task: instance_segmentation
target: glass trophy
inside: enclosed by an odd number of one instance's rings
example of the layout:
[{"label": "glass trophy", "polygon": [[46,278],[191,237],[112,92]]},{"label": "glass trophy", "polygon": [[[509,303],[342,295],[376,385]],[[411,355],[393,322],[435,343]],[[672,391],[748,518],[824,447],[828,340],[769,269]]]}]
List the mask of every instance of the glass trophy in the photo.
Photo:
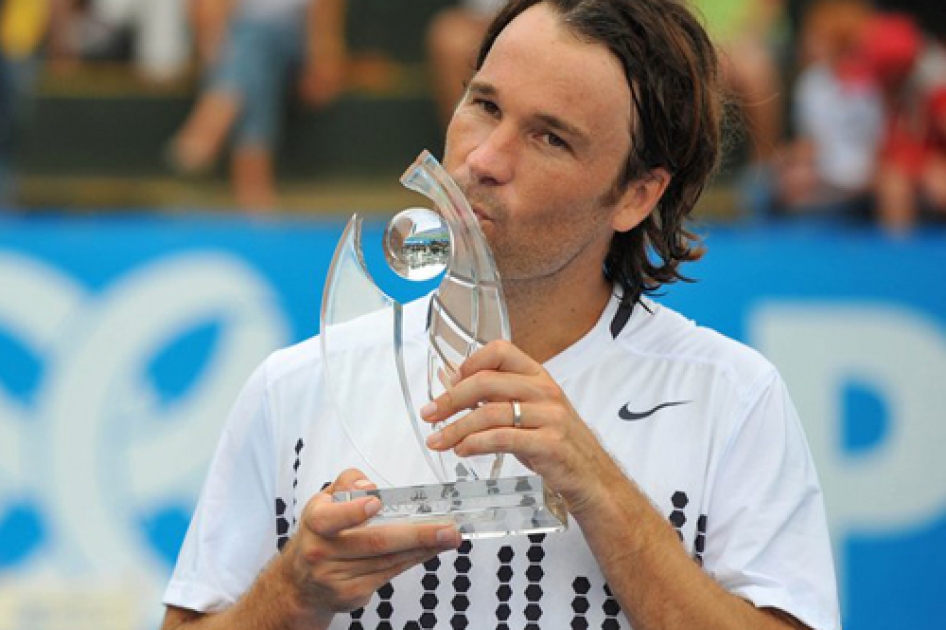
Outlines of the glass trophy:
[{"label": "glass trophy", "polygon": [[490,341],[510,338],[510,329],[499,275],[490,250],[466,198],[435,158],[425,150],[401,177],[402,185],[431,199],[438,211],[416,208],[398,213],[387,225],[382,244],[387,265],[399,276],[409,281],[428,281],[442,274],[442,281],[428,299],[402,304],[379,285],[369,272],[362,249],[362,221],[357,214],[350,219],[337,245],[323,290],[320,336],[325,396],[334,417],[378,488],[336,493],[336,502],[368,495],[380,497],[383,507],[369,524],[401,522],[454,522],[465,539],[560,531],[568,525],[563,500],[517,461],[501,454],[460,458],[451,451],[437,452],[427,449],[425,438],[439,427],[420,420],[419,407],[442,393],[465,359]]}]

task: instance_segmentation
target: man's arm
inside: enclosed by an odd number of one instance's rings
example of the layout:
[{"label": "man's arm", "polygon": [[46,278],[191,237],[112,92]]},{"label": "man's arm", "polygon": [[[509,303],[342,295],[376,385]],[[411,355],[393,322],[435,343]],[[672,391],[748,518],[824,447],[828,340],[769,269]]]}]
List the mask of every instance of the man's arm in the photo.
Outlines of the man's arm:
[{"label": "man's arm", "polygon": [[[634,627],[643,630],[657,629],[668,630],[687,628],[781,630],[807,627],[785,613],[772,609],[758,609],[750,603],[728,592],[713,580],[689,557],[674,531],[643,494],[613,463],[608,479],[600,480],[607,493],[589,501],[572,515],[576,519],[611,588]],[[612,527],[612,523],[621,523],[622,527]]]},{"label": "man's arm", "polygon": [[216,630],[250,628],[262,630],[285,630],[304,627],[318,629],[327,628],[331,621],[314,618],[306,625],[306,615],[299,607],[295,587],[285,570],[285,563],[280,555],[261,573],[251,589],[236,604],[222,612],[207,614],[175,606],[168,605],[161,630]]},{"label": "man's arm", "polygon": [[348,55],[346,37],[347,0],[311,0],[308,10],[306,20],[307,27],[306,56],[300,82],[300,91],[305,100],[317,106],[325,105],[336,97],[344,89],[348,71]]},{"label": "man's arm", "polygon": [[402,572],[460,544],[459,532],[453,525],[435,524],[361,527],[382,508],[376,497],[366,497],[335,504],[331,495],[341,489],[374,487],[358,470],[348,470],[331,485],[311,499],[304,510],[299,529],[286,546],[260,574],[250,589],[234,605],[219,613],[207,614],[169,605],[161,630],[250,630],[323,630],[329,626],[335,614],[356,609],[365,605],[375,591]]},{"label": "man's arm", "polygon": [[[689,557],[673,529],[604,449],[544,368],[507,342],[493,342],[467,360],[461,368],[459,382],[421,411],[426,421],[437,422],[473,408],[467,415],[430,438],[428,445],[438,450],[454,449],[459,456],[494,453],[511,453],[559,492],[579,526],[610,587],[634,627],[640,630],[783,630],[806,627],[785,613],[758,608],[721,587]],[[522,428],[511,428],[511,400],[521,401]]]}]

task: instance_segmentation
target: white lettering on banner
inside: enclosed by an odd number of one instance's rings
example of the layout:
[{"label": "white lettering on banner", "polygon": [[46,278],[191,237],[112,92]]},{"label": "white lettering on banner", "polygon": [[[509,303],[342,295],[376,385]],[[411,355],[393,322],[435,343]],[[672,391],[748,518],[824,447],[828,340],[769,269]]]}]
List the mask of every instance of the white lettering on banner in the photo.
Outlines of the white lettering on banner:
[{"label": "white lettering on banner", "polygon": [[[52,358],[60,344],[60,337],[69,319],[78,309],[85,295],[78,285],[51,269],[29,258],[0,252],[0,325],[38,355]],[[5,396],[0,387],[0,496],[0,511],[10,497],[37,494],[38,475],[28,474],[26,461],[34,461],[42,454],[37,440],[24,440],[26,428],[34,428],[27,420],[33,411]]]},{"label": "white lettering on banner", "polygon": [[[193,504],[223,422],[244,380],[268,352],[289,342],[289,332],[269,286],[239,259],[223,254],[189,253],[160,258],[128,274],[93,295],[40,261],[0,253],[0,327],[41,359],[44,371],[32,408],[25,408],[0,388],[0,516],[9,497],[30,496],[39,502],[47,532],[45,543],[17,572],[34,594],[37,584],[79,579],[86,585],[99,583],[127,593],[130,586],[149,602],[148,615],[155,611],[168,569],[147,539],[141,518],[158,506]],[[207,363],[188,388],[172,401],[161,401],[147,374],[153,359],[183,335],[211,321],[220,330]]]},{"label": "white lettering on banner", "polygon": [[[751,313],[749,340],[777,366],[788,384],[806,430],[823,485],[836,548],[851,533],[883,535],[923,525],[946,512],[946,460],[941,453],[946,434],[946,330],[917,311],[887,305],[840,303],[768,303]],[[846,453],[843,448],[841,394],[846,382],[867,383],[884,400],[888,414],[884,439],[865,452]]]}]

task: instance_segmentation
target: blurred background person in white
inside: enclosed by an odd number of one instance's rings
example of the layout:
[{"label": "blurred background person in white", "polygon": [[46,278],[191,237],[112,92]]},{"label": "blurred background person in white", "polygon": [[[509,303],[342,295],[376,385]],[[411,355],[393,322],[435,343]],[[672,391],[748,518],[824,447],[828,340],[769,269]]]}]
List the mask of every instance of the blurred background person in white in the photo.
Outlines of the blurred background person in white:
[{"label": "blurred background person in white", "polygon": [[872,14],[872,7],[860,0],[820,0],[809,5],[803,18],[800,39],[801,72],[794,86],[792,104],[795,138],[782,149],[777,160],[778,209],[786,215],[838,219],[865,219],[869,210],[869,192],[872,185],[883,124],[883,107],[881,95],[867,63],[862,44],[866,26]]},{"label": "blurred background person in white", "polygon": [[127,39],[130,47],[130,56],[136,70],[143,79],[158,82],[166,82],[182,77],[189,68],[191,49],[186,25],[184,0],[52,0],[57,6],[58,18],[55,22],[50,52],[55,66],[62,69],[81,57],[94,56],[97,51],[122,45],[120,40]]}]

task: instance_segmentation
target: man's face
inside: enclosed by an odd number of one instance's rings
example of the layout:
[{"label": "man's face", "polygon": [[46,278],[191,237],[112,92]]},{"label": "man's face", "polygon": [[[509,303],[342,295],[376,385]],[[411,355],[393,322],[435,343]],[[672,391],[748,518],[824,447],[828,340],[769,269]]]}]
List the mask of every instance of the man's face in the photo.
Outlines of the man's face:
[{"label": "man's face", "polygon": [[[553,10],[540,3],[517,17],[501,33],[448,126],[444,164],[466,194],[491,245],[504,280],[511,281],[555,276],[585,278],[601,277],[601,266],[615,228],[627,229],[627,202],[604,204],[622,170],[630,148],[631,95],[621,64],[604,45],[581,42],[570,33]],[[635,224],[644,217],[636,216],[632,220]]]}]

